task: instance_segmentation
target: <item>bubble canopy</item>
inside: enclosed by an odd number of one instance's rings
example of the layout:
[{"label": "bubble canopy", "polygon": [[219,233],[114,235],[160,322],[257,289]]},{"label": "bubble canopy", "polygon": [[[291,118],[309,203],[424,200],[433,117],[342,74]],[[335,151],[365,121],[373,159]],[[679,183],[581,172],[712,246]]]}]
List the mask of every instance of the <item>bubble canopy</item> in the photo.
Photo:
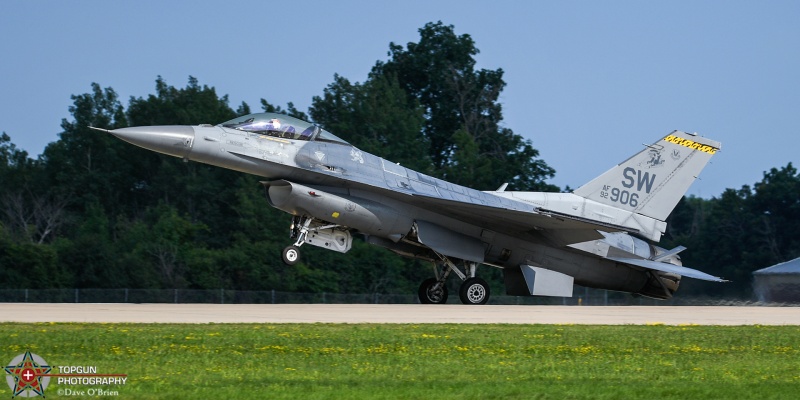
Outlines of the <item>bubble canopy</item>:
[{"label": "bubble canopy", "polygon": [[349,144],[344,140],[313,124],[299,119],[282,114],[272,113],[257,113],[243,116],[224,122],[217,126],[243,131],[260,135],[264,135],[295,140],[320,141],[343,144]]}]

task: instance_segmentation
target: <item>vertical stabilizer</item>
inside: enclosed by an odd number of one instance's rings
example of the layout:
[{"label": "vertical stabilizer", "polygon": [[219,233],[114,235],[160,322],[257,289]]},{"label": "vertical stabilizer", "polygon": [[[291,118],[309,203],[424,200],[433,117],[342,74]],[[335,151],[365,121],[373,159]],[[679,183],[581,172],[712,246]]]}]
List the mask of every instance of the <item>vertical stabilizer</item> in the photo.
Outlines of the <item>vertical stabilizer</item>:
[{"label": "vertical stabilizer", "polygon": [[574,191],[576,195],[601,203],[664,221],[677,204],[712,156],[722,147],[720,142],[679,131],[675,131],[651,145],[648,145],[640,152]]}]

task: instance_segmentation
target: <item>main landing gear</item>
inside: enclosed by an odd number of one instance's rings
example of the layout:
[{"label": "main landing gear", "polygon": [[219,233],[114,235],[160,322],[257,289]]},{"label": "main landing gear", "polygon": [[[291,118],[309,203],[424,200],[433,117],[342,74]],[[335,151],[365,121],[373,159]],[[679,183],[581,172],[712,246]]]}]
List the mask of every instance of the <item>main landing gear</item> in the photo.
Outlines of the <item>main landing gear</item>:
[{"label": "main landing gear", "polygon": [[469,278],[462,283],[459,290],[459,295],[460,299],[463,304],[486,304],[489,298],[490,290],[487,282],[481,278],[473,277],[474,278]]},{"label": "main landing gear", "polygon": [[436,253],[442,261],[444,271],[440,273],[438,266],[434,265],[434,270],[436,277],[425,280],[420,286],[418,293],[421,304],[442,304],[446,303],[448,296],[448,290],[446,286],[446,278],[453,272],[457,274],[463,281],[459,289],[459,298],[463,304],[486,304],[490,295],[490,289],[488,283],[484,280],[475,276],[478,263],[464,261],[467,270],[467,274],[463,273],[450,259],[443,255]]},{"label": "main landing gear", "polygon": [[[446,286],[446,280],[451,273],[455,273],[463,282],[458,290],[459,298],[463,304],[486,304],[490,295],[490,288],[486,281],[475,276],[479,263],[475,262],[455,260],[462,264],[466,272],[462,272],[447,256],[434,251],[434,254],[441,260],[434,266],[435,278],[426,279],[421,285],[418,291],[419,301],[424,304],[445,304],[448,297],[448,290]],[[344,253],[350,250],[353,238],[348,228],[337,224],[333,224],[308,216],[294,216],[290,230],[290,237],[295,240],[294,244],[286,247],[282,253],[282,259],[286,265],[295,265],[300,259],[300,247],[306,243],[316,246]]]}]

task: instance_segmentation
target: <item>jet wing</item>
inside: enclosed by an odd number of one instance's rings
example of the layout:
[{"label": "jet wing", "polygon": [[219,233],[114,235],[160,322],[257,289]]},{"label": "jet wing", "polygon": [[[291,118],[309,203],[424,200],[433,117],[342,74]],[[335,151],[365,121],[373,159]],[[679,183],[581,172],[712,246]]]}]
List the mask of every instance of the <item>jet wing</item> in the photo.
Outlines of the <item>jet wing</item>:
[{"label": "jet wing", "polygon": [[[369,182],[330,176],[320,179],[318,173],[313,173],[314,179],[298,176],[292,180],[310,186],[324,186],[329,185],[363,190],[369,192],[378,192],[401,202],[460,220],[469,222],[482,228],[511,235],[521,235],[526,234],[543,237],[560,246],[604,238],[597,230],[612,232],[621,231],[638,234],[638,230],[538,208],[522,203],[518,209],[504,207],[500,200],[493,204],[482,204],[439,197],[411,191],[396,189]],[[264,161],[250,155],[238,153],[237,154],[262,162]]]},{"label": "jet wing", "polygon": [[702,280],[718,282],[726,282],[728,281],[697,270],[672,264],[666,263],[643,259],[608,257],[608,259],[621,263],[635,265],[647,269],[677,274],[683,276]]},{"label": "jet wing", "polygon": [[565,245],[604,238],[597,230],[612,232],[622,231],[634,233],[639,232],[625,227],[600,222],[537,208],[531,211],[523,210],[517,210],[501,207],[464,202],[416,194],[412,195],[391,191],[393,197],[410,204],[433,211],[440,214],[472,223],[490,230],[508,234],[520,234],[525,233],[543,236],[561,245]]}]

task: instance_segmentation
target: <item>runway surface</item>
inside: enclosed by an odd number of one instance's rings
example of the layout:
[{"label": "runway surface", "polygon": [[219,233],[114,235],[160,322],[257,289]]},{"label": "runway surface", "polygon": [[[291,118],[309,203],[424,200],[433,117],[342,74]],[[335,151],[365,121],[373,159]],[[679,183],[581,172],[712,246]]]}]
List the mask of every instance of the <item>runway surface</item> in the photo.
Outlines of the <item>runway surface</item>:
[{"label": "runway surface", "polygon": [[800,307],[767,307],[623,306],[617,307],[585,306],[538,306],[496,305],[474,306],[452,305],[380,305],[358,304],[281,304],[277,305],[247,304],[99,304],[67,303],[0,303],[0,322],[82,322],[105,323],[412,323],[470,323],[481,324],[498,323],[521,324],[591,324],[595,325],[648,324],[680,325],[685,324],[712,325],[800,325]]}]

